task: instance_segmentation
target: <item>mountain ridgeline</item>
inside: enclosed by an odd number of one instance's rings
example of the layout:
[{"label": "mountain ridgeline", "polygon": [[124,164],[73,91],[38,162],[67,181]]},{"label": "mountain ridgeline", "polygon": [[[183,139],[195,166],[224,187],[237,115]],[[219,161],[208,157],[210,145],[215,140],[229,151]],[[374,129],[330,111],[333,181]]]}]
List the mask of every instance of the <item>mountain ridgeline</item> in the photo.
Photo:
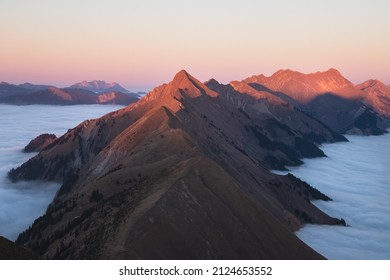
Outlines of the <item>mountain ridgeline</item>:
[{"label": "mountain ridgeline", "polygon": [[[345,220],[328,216],[310,202],[317,199],[330,200],[327,196],[290,174],[285,176],[272,174],[268,169],[285,169],[289,165],[300,165],[303,158],[326,156],[317,145],[347,140],[337,130],[332,118],[317,119],[323,112],[312,112],[309,100],[302,100],[254,79],[223,85],[212,79],[204,84],[183,70],[169,83],[157,87],[136,103],[97,119],[85,121],[50,143],[37,155],[19,167],[8,172],[10,180],[50,180],[64,183],[44,215],[36,220],[31,227],[18,237],[17,243],[46,258],[53,259],[323,259],[320,255],[297,238],[293,233],[305,223],[345,225]],[[359,90],[359,97],[334,95],[343,100],[352,100],[361,106],[359,110],[342,114],[348,118],[348,130],[364,134],[381,131],[378,125],[385,125],[385,115],[360,96],[365,89]],[[373,121],[360,126],[358,119],[367,112]],[[385,112],[389,108],[383,105]]]},{"label": "mountain ridgeline", "polygon": [[43,104],[50,105],[64,105],[87,104],[109,104],[128,105],[139,100],[139,95],[128,91],[116,83],[107,83],[103,81],[94,81],[88,82],[84,81],[65,88],[58,88],[53,86],[43,85],[35,85],[27,83],[19,85],[14,85],[2,82],[0,85],[0,103],[15,105]]},{"label": "mountain ridgeline", "polygon": [[253,76],[241,81],[260,91],[275,95],[284,100],[293,104],[298,108],[316,118],[337,132],[342,133],[368,135],[379,135],[385,133],[389,125],[388,119],[390,115],[390,88],[378,81],[374,82],[368,81],[360,85],[355,86],[335,69],[329,69],[328,71],[305,74],[290,70],[281,70],[268,77],[263,75]]}]

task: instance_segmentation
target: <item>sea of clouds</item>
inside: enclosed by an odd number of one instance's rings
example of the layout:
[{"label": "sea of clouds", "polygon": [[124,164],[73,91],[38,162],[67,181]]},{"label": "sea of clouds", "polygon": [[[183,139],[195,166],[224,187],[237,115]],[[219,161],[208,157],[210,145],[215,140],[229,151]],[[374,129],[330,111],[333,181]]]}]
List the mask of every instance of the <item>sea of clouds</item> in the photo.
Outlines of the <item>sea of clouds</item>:
[{"label": "sea of clouds", "polygon": [[323,145],[322,148],[328,157],[326,158],[305,160],[303,166],[290,168],[292,173],[310,184],[332,198],[333,202],[315,201],[314,204],[331,216],[345,219],[349,227],[333,226],[306,225],[296,233],[299,238],[329,259],[390,259],[390,134],[382,136],[347,136],[350,142]]},{"label": "sea of clouds", "polygon": [[[325,158],[305,160],[303,166],[290,168],[292,173],[309,183],[332,198],[333,202],[314,201],[316,205],[331,216],[345,219],[350,227],[307,225],[296,233],[302,240],[329,259],[390,259],[390,174],[389,170],[390,156],[390,134],[383,136],[348,136],[350,143],[323,144],[322,148],[329,157]],[[98,117],[108,112],[121,108],[121,106],[111,105],[46,106],[40,105],[20,106],[0,105],[1,116],[0,121],[0,234],[12,240],[16,239],[19,233],[25,230],[38,217],[44,213],[59,187],[57,183],[31,182],[11,183],[5,176],[11,168],[17,167],[35,154],[27,154],[20,152],[30,140],[42,133],[55,133],[58,137],[84,120]]]},{"label": "sea of clouds", "polygon": [[31,182],[23,182],[11,183],[6,176],[9,170],[20,165],[31,157],[36,153],[23,154],[22,149],[27,145],[30,140],[43,133],[53,133],[60,137],[63,134],[70,128],[74,127],[84,120],[100,117],[106,113],[122,108],[124,106],[112,105],[91,105],[57,106],[38,105],[20,106],[6,105],[0,104],[0,110],[1,114],[0,123],[0,235],[10,239],[15,240],[19,234],[30,226],[34,220],[44,213],[47,207],[52,200],[60,184],[35,181]]}]

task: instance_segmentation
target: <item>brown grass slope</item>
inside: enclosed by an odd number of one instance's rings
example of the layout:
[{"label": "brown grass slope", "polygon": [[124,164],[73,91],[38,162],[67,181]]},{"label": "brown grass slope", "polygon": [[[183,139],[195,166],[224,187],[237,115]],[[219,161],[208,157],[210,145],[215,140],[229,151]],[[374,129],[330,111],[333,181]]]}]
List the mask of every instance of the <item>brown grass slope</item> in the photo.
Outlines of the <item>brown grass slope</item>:
[{"label": "brown grass slope", "polygon": [[[292,176],[278,176],[271,173],[264,167],[282,166],[287,163],[297,164],[307,154],[315,155],[321,151],[308,139],[291,128],[272,122],[272,118],[251,118],[242,108],[238,108],[223,96],[208,88],[184,71],[180,71],[171,82],[158,87],[137,103],[98,119],[84,122],[55,141],[35,157],[9,174],[11,179],[64,180],[63,185],[45,215],[35,221],[31,228],[19,236],[17,242],[48,258],[89,259],[312,259],[323,258],[298,239],[292,232],[305,223],[342,224],[339,220],[329,217],[311,204],[309,200],[329,198]],[[328,134],[323,137],[333,141],[332,134]],[[302,149],[301,143],[308,145],[309,150]]]}]

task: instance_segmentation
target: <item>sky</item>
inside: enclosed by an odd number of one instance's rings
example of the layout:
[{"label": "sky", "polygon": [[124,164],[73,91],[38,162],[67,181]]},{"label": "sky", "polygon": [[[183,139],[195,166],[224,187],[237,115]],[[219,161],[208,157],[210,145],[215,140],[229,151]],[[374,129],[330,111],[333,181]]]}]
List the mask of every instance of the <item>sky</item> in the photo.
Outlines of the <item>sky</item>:
[{"label": "sky", "polygon": [[336,68],[347,78],[357,84],[373,77],[390,85],[390,0],[239,0],[198,0],[194,1],[176,0],[13,0],[0,0],[0,80],[16,84],[26,82],[64,86],[84,80],[105,80],[109,82],[115,81],[132,90],[148,90],[162,83],[170,81],[176,72],[183,68],[203,82],[213,77],[223,83],[259,74],[269,75],[280,69],[291,69],[306,73]]}]

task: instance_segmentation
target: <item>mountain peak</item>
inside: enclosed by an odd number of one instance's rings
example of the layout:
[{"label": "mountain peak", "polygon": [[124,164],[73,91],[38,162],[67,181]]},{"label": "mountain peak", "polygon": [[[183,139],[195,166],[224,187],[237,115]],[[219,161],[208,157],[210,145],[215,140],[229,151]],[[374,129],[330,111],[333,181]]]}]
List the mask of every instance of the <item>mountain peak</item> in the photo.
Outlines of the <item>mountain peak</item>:
[{"label": "mountain peak", "polygon": [[172,81],[169,84],[171,88],[171,90],[178,90],[183,94],[189,97],[197,97],[203,95],[217,96],[218,94],[215,92],[210,90],[201,82],[195,78],[186,71],[184,70],[180,70],[174,77]]},{"label": "mountain peak", "polygon": [[304,74],[297,71],[296,71],[289,69],[281,69],[277,71],[270,77],[278,77],[282,76],[284,77],[289,76],[304,75]]},{"label": "mountain peak", "polygon": [[356,88],[363,92],[366,100],[376,111],[385,116],[390,117],[390,88],[382,82],[378,80],[374,79],[370,79],[363,83],[356,86]]},{"label": "mountain peak", "polygon": [[367,89],[375,89],[384,91],[388,91],[388,86],[387,86],[382,82],[380,80],[374,79],[370,79],[366,81],[356,86],[356,87],[362,91],[366,90]]},{"label": "mountain peak", "polygon": [[328,70],[324,71],[318,71],[314,73],[304,73],[297,71],[289,69],[282,69],[275,72],[271,77],[280,77],[282,76],[283,78],[288,77],[293,77],[322,76],[338,76],[343,77],[342,75],[337,69],[333,68],[329,68]]},{"label": "mountain peak", "polygon": [[[337,69],[333,68],[329,68],[328,70],[324,71],[319,71],[311,75],[313,75],[323,77],[328,77],[339,78],[346,79],[343,76]],[[310,75],[309,73],[308,75]]]},{"label": "mountain peak", "polygon": [[366,81],[361,84],[362,85],[364,85],[368,87],[372,87],[378,85],[382,85],[380,86],[385,85],[382,82],[376,79],[370,79]]},{"label": "mountain peak", "polygon": [[175,74],[174,79],[172,80],[187,78],[190,76],[188,72],[185,70],[183,69],[181,70]]},{"label": "mountain peak", "polygon": [[179,100],[183,98],[195,98],[206,95],[214,97],[220,95],[214,91],[209,89],[208,87],[188,73],[186,70],[181,70],[176,73],[173,79],[168,83],[157,87],[148,93],[142,100],[145,102],[153,101],[163,102],[166,106],[170,108],[174,111],[179,108],[177,102],[172,102],[172,100]]},{"label": "mountain peak", "polygon": [[84,81],[74,84],[69,88],[75,88],[84,89],[92,91],[96,93],[100,93],[112,91],[117,91],[126,93],[130,92],[124,88],[117,83],[114,82],[108,83],[103,80],[94,80],[89,82],[85,80]]},{"label": "mountain peak", "polygon": [[210,88],[209,84],[210,85],[215,86],[219,86],[221,85],[216,79],[212,78],[210,79],[204,83],[206,85]]},{"label": "mountain peak", "polygon": [[337,69],[333,68],[329,68],[326,72],[325,70],[325,73],[336,74],[342,75],[341,74]]},{"label": "mountain peak", "polygon": [[185,70],[180,70],[180,71],[176,73],[172,81],[171,80],[171,84],[179,86],[183,86],[183,84],[187,83],[191,83],[192,85],[194,78]]}]

